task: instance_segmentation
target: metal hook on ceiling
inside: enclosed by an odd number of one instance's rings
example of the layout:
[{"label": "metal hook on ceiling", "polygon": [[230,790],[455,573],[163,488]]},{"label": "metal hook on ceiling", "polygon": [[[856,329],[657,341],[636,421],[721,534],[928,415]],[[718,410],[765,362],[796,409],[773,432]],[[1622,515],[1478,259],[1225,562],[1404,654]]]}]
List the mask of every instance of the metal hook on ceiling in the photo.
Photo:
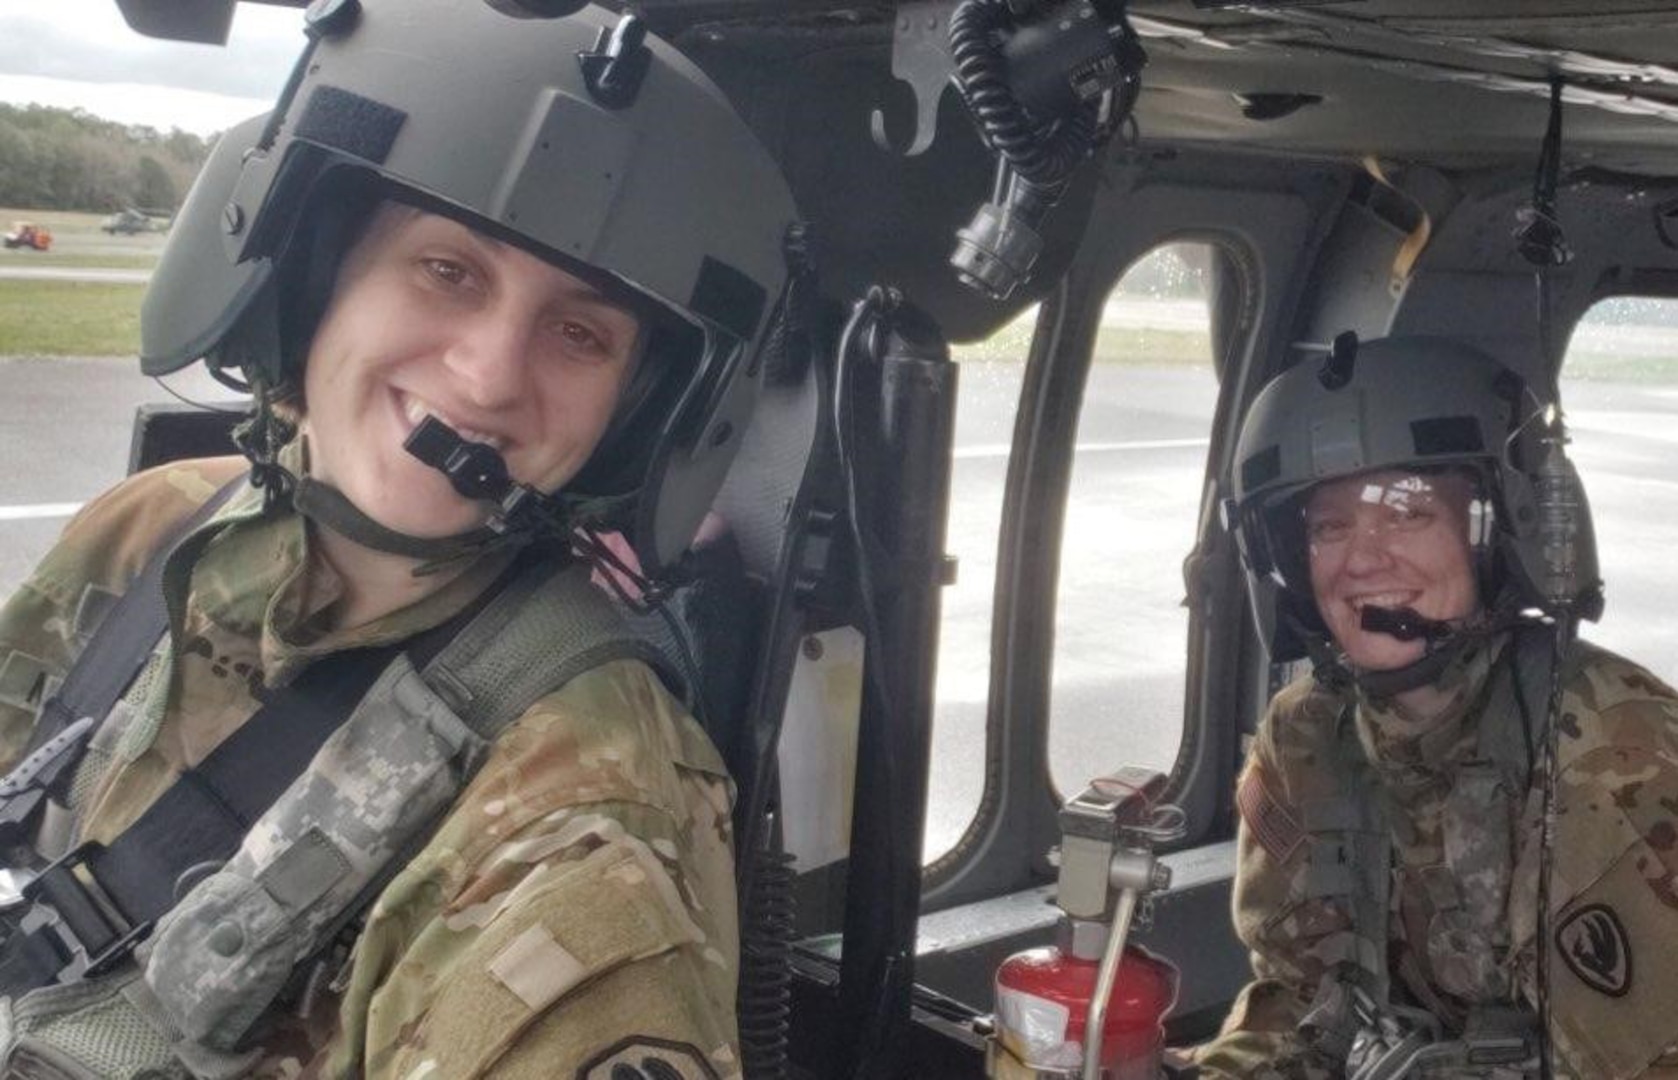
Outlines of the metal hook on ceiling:
[{"label": "metal hook on ceiling", "polygon": [[936,132],[936,100],[932,104],[930,111],[918,100],[914,133],[909,144],[905,147],[896,146],[888,132],[883,110],[877,107],[871,112],[870,123],[871,136],[876,146],[889,153],[904,156],[916,156],[928,149],[934,140]]},{"label": "metal hook on ceiling", "polygon": [[896,145],[888,132],[883,108],[873,109],[870,120],[871,134],[876,145],[886,152],[914,157],[928,149],[935,139],[939,104],[954,71],[948,38],[950,5],[946,0],[918,0],[900,4],[894,32],[892,75],[908,84],[915,97],[914,131],[907,148]]}]

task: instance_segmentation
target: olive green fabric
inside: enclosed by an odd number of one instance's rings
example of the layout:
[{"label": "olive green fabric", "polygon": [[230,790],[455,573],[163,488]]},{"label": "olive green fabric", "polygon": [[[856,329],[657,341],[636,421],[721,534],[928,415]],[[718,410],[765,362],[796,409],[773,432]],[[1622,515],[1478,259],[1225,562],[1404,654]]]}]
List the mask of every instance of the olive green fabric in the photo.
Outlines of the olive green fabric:
[{"label": "olive green fabric", "polygon": [[[719,756],[695,723],[643,663],[617,660],[588,672],[537,702],[504,731],[435,836],[379,896],[351,955],[338,970],[321,971],[300,1015],[275,1018],[252,1076],[458,1077],[568,1075],[624,1038],[642,1036],[695,1047],[721,1077],[738,1076],[734,998],[738,948],[729,833],[731,789]],[[292,514],[261,518],[259,492],[235,495],[206,528],[222,528],[192,570],[180,641],[164,644],[119,711],[121,731],[101,733],[110,750],[77,809],[82,837],[113,837],[254,712],[267,689],[292,679],[315,659],[347,648],[404,639],[457,613],[503,568],[500,560],[471,566],[430,596],[363,627],[327,629],[343,584],[310,555],[308,527]],[[40,701],[77,655],[95,618],[126,586],[170,527],[246,466],[237,459],[171,465],[134,477],[84,509],[34,575],[0,612],[0,749],[9,761],[24,746]]]},{"label": "olive green fabric", "polygon": [[[1310,1048],[1296,1029],[1323,977],[1347,956],[1346,940],[1363,932],[1337,898],[1311,895],[1308,810],[1340,796],[1335,733],[1349,705],[1373,785],[1367,798],[1383,798],[1391,835],[1392,911],[1385,928],[1394,1000],[1427,1008],[1443,1021],[1446,1038],[1455,1037],[1471,1009],[1533,1002],[1540,800],[1536,785],[1510,784],[1478,758],[1483,724],[1520,724],[1520,716],[1489,713],[1492,679],[1509,676],[1500,641],[1466,656],[1450,674],[1453,701],[1439,716],[1420,722],[1395,705],[1335,694],[1305,678],[1276,695],[1255,739],[1238,798],[1242,813],[1234,907],[1236,930],[1251,952],[1255,978],[1239,997],[1218,1038],[1195,1051],[1204,1077],[1339,1077],[1344,1069]],[[1551,952],[1551,1000],[1558,1075],[1595,1078],[1678,1077],[1678,970],[1668,961],[1678,922],[1678,695],[1635,664],[1581,642],[1568,658],[1560,722],[1557,830],[1551,908],[1559,948]]]}]

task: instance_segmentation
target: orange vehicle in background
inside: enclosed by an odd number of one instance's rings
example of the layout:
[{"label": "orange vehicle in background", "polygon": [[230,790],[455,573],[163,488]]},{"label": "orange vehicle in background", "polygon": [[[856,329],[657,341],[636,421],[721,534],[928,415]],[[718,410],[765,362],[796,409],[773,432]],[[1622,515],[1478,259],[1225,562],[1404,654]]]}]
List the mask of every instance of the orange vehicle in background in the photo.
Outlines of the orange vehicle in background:
[{"label": "orange vehicle in background", "polygon": [[40,251],[48,251],[52,243],[52,234],[46,228],[25,222],[14,222],[12,229],[2,238],[6,249],[28,248]]}]

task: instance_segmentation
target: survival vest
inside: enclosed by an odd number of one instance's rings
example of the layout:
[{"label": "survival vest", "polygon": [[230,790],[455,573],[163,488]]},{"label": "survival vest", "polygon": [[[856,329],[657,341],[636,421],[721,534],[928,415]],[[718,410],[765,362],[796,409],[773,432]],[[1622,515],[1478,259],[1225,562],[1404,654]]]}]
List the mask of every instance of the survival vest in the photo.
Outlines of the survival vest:
[{"label": "survival vest", "polygon": [[[1345,1067],[1347,1077],[1522,1077],[1536,1073],[1536,1019],[1509,977],[1499,1002],[1482,1002],[1465,1011],[1430,990],[1428,963],[1444,959],[1508,975],[1511,945],[1506,911],[1517,851],[1479,852],[1473,865],[1448,843],[1441,864],[1414,869],[1393,866],[1392,810],[1354,729],[1354,705],[1340,711],[1328,764],[1340,781],[1338,794],[1301,808],[1308,847],[1308,886],[1311,896],[1336,899],[1351,916],[1351,924],[1335,941],[1334,967],[1325,975],[1300,1029],[1321,1053]],[[1470,758],[1456,765],[1443,811],[1448,831],[1455,825],[1506,845],[1531,791],[1532,771],[1538,761],[1554,655],[1553,637],[1546,627],[1518,627],[1490,672],[1480,705],[1476,747]],[[1399,956],[1404,985],[1419,997],[1421,1009],[1393,1003],[1389,951],[1394,880],[1404,896],[1402,935],[1409,948]],[[1479,890],[1501,896],[1495,904],[1467,902],[1463,883],[1472,875]],[[1488,920],[1480,907],[1496,907]]]},{"label": "survival vest", "polygon": [[[687,688],[663,654],[628,629],[613,602],[591,583],[587,565],[523,559],[474,608],[419,642],[328,657],[298,679],[303,702],[269,702],[107,847],[85,846],[39,870],[0,922],[7,934],[0,954],[0,1058],[11,1076],[80,1080],[236,1077],[261,1055],[249,1047],[261,1018],[283,995],[299,993],[299,976],[321,976],[334,945],[441,822],[501,731],[537,700],[584,672],[622,657],[643,660],[681,696]],[[123,691],[165,630],[159,585],[168,556],[210,516],[211,505],[164,545],[98,630],[44,713],[56,726],[0,786],[0,822],[23,820]]]}]

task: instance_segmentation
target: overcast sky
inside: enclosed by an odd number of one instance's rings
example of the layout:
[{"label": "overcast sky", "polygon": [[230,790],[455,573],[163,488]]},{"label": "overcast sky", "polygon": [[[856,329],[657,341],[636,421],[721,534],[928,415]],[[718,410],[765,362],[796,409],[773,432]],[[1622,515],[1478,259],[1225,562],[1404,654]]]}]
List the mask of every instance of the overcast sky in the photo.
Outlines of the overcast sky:
[{"label": "overcast sky", "polygon": [[0,0],[0,101],[77,107],[118,122],[147,124],[165,131],[174,126],[206,135],[267,108],[276,97],[303,42],[301,8],[239,3],[227,47],[168,42],[142,36],[127,27],[114,0]]}]

